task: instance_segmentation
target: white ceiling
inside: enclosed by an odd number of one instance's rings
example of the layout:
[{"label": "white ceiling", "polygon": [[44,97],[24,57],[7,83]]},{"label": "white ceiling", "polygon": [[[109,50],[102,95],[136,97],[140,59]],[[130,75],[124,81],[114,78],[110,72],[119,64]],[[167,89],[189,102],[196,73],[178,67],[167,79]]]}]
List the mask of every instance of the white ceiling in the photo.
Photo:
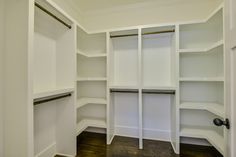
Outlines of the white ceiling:
[{"label": "white ceiling", "polygon": [[[76,4],[77,9],[81,11],[82,12],[87,12],[103,10],[118,8],[123,7],[132,6],[143,5],[157,3],[161,5],[163,5],[170,4],[168,5],[179,3],[186,3],[186,0],[71,0],[69,1],[74,1],[74,4]],[[187,0],[188,3],[192,1],[193,2],[200,1],[198,0]]]}]

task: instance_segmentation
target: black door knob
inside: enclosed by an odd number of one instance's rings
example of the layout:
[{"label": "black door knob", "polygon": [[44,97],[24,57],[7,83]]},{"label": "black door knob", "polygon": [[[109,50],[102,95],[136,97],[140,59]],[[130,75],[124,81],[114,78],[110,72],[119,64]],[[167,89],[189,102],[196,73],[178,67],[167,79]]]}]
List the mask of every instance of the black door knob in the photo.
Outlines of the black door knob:
[{"label": "black door knob", "polygon": [[223,126],[223,125],[228,129],[230,129],[230,124],[228,119],[227,119],[224,121],[218,118],[215,118],[213,121],[213,123],[217,126]]}]

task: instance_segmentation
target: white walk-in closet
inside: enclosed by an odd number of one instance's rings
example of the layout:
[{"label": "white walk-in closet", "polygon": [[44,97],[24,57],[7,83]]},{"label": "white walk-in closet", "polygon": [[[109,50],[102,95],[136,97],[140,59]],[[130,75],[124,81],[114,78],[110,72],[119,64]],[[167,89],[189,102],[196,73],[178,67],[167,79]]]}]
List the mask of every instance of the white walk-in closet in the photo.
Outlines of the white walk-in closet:
[{"label": "white walk-in closet", "polygon": [[236,89],[236,66],[236,0],[202,0],[198,1],[176,0],[153,0],[149,2],[142,0],[118,1],[103,0],[99,2],[80,0],[0,0],[0,89],[0,157],[53,157],[57,155],[75,157],[77,152],[77,137],[85,131],[106,134],[106,144],[111,145],[115,136],[129,137],[138,139],[138,149],[144,149],[144,139],[170,142],[175,154],[180,154],[180,143],[197,145],[212,146],[224,157],[236,157],[236,109],[235,105]]}]

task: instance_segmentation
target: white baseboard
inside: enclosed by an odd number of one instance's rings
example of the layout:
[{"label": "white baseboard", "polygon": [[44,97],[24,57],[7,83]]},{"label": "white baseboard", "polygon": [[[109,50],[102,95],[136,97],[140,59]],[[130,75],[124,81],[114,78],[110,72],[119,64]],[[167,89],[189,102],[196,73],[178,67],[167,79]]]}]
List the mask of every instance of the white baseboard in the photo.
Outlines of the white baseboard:
[{"label": "white baseboard", "polygon": [[36,155],[34,156],[37,157],[54,157],[56,154],[56,143],[53,143],[47,147]]},{"label": "white baseboard", "polygon": [[56,143],[54,143],[50,145],[43,150],[39,153],[36,155],[34,156],[37,157],[54,157],[56,155],[64,156],[69,157],[74,157],[76,156],[66,154],[58,153],[56,153]]},{"label": "white baseboard", "polygon": [[[162,141],[166,141],[170,142],[171,141],[170,138],[170,131],[168,130],[161,130],[145,128],[143,130],[143,138],[146,139],[157,140]],[[115,135],[122,136],[138,138],[138,128],[134,127],[120,126],[115,126]]]}]

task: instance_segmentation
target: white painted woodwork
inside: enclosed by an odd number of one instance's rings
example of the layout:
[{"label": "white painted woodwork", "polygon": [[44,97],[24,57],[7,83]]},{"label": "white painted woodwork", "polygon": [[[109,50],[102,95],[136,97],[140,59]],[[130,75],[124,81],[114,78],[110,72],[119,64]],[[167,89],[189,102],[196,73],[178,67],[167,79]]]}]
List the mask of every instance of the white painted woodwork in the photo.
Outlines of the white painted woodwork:
[{"label": "white painted woodwork", "polygon": [[[0,156],[3,156],[4,152],[3,151],[4,141],[3,143],[4,134],[3,129],[4,131],[3,125],[4,127],[3,121],[4,123],[3,117],[4,119],[3,112],[4,114],[3,108],[4,102],[3,98],[5,97],[3,96],[4,90],[4,86],[3,88],[4,82],[4,77],[3,73],[4,67],[3,68],[4,64],[4,39],[5,41],[4,32],[4,24],[1,24],[0,27],[0,116],[1,114],[0,119]],[[0,22],[3,23],[5,22],[4,16],[5,14],[5,2],[4,0],[0,0]]]},{"label": "white painted woodwork", "polygon": [[235,9],[236,1],[234,0],[230,0],[225,2],[226,6],[226,16],[225,14],[226,20],[226,29],[225,27],[226,38],[227,44],[226,49],[228,53],[226,57],[229,64],[227,64],[229,69],[227,72],[228,75],[230,75],[230,81],[228,85],[230,90],[227,94],[231,93],[229,97],[227,95],[227,98],[229,98],[228,104],[226,107],[226,115],[230,120],[231,125],[231,129],[229,130],[225,130],[225,133],[228,138],[227,138],[225,147],[228,152],[227,156],[232,157],[236,155],[236,151],[235,147],[236,143],[236,119],[235,121],[236,115],[236,109],[235,105],[236,101],[235,97],[236,93],[236,81],[235,83],[236,75],[236,67],[235,69],[236,63],[236,37],[235,39],[236,31],[236,19],[235,21],[236,15],[236,7]]},{"label": "white painted woodwork", "polygon": [[34,38],[33,71],[33,99],[56,95],[66,93],[73,93],[70,97],[61,99],[59,100],[45,103],[34,106],[34,156],[46,156],[50,154],[63,154],[73,156],[76,154],[76,130],[75,93],[75,87],[76,47],[76,28],[74,24],[56,9],[45,2],[39,2],[39,3],[67,22],[73,27],[69,29],[36,7],[35,6]]},{"label": "white painted woodwork", "polygon": [[223,127],[216,127],[213,123],[214,118],[220,118],[223,120],[225,117],[225,90],[226,92],[225,83],[226,79],[225,72],[225,52],[224,45],[225,47],[224,34],[224,16],[223,7],[221,6],[211,14],[207,20],[201,23],[184,24],[180,26],[179,41],[180,49],[178,50],[179,54],[179,79],[180,83],[179,87],[180,95],[180,136],[194,138],[201,138],[205,139],[219,151],[222,155],[226,155],[225,146],[225,142],[226,138]]},{"label": "white painted woodwork", "polygon": [[5,11],[4,16],[5,22],[1,24],[5,26],[5,38],[4,43],[5,47],[4,60],[4,84],[5,88],[4,89],[4,140],[3,138],[4,144],[3,156],[12,157],[18,156],[31,157],[33,156],[33,116],[32,93],[32,75],[31,71],[32,65],[32,56],[31,52],[33,51],[33,14],[33,5],[34,5],[32,0],[26,0],[18,1],[17,3],[13,0],[5,0]]},{"label": "white painted woodwork", "polygon": [[108,120],[107,121],[106,114],[108,113],[107,108],[107,89],[108,91],[107,84],[107,58],[106,35],[105,33],[95,34],[90,35],[83,31],[81,28],[77,27],[77,88],[77,103],[76,107],[77,111],[77,127],[76,131],[78,135],[87,129],[88,131],[92,126],[93,130],[96,128],[102,128],[106,129],[107,124]]}]

